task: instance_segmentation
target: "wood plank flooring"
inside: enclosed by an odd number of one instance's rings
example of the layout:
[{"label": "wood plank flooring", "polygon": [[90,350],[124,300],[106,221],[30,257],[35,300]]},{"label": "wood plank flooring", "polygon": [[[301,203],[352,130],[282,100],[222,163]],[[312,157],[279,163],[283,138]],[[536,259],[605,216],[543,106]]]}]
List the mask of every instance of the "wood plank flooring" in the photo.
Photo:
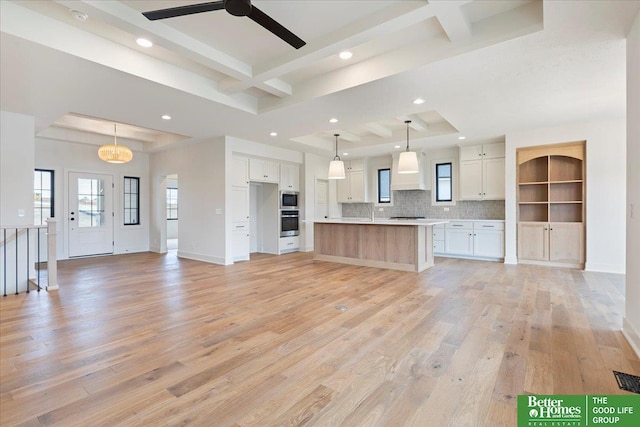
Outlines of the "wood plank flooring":
[{"label": "wood plank flooring", "polygon": [[262,426],[514,426],[516,422],[516,395],[525,393],[604,394],[624,393],[616,385],[612,369],[640,375],[640,362],[620,333],[624,300],[624,276],[533,266],[510,266],[498,263],[437,258],[435,267],[420,274],[313,261],[309,252],[279,256],[257,255],[249,262],[219,266],[150,253],[67,261],[59,263],[59,292],[12,296],[0,299],[0,425],[5,426]]}]

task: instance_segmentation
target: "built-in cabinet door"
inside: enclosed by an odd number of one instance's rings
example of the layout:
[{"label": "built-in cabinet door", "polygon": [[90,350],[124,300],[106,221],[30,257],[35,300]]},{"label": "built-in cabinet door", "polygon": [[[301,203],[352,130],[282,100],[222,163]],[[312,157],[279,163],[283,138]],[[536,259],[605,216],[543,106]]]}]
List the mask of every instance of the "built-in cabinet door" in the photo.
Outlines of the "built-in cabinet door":
[{"label": "built-in cabinet door", "polygon": [[247,158],[234,156],[232,160],[232,186],[237,187],[249,187],[249,159]]},{"label": "built-in cabinet door", "polygon": [[484,199],[492,199],[505,200],[505,160],[503,156],[502,158],[485,159],[483,162],[483,171],[482,175],[483,183],[483,193],[482,195]]},{"label": "built-in cabinet door", "polygon": [[279,163],[275,162],[267,161],[265,161],[265,179],[267,182],[271,182],[278,183],[279,179]]},{"label": "built-in cabinet door", "polygon": [[460,147],[459,154],[459,158],[460,162],[465,161],[480,160],[482,157],[482,145],[477,145],[473,146],[466,146]]},{"label": "built-in cabinet door", "polygon": [[546,223],[520,223],[518,226],[518,234],[517,238],[518,242],[518,257],[524,260],[530,260],[545,261],[549,260],[549,225]]},{"label": "built-in cabinet door", "polygon": [[241,225],[237,225],[232,232],[232,252],[233,260],[236,261],[249,260],[250,256],[250,235],[248,230]]},{"label": "built-in cabinet door", "polygon": [[569,223],[549,223],[549,243],[550,247],[549,254],[549,260],[553,262],[580,263],[584,263],[584,226],[580,223],[575,224]]},{"label": "built-in cabinet door", "polygon": [[347,172],[345,179],[341,179],[337,180],[337,201],[340,203],[349,203],[351,194],[350,193],[350,176]]},{"label": "built-in cabinet door", "polygon": [[249,220],[250,207],[249,188],[233,187],[231,192],[232,214],[232,222],[236,223],[239,222],[248,222]]},{"label": "built-in cabinet door", "polygon": [[464,161],[460,163],[459,170],[459,200],[479,200],[483,198],[482,160],[475,160],[473,161]]},{"label": "built-in cabinet door", "polygon": [[280,189],[283,191],[299,191],[299,166],[286,165],[282,164],[280,171]]},{"label": "built-in cabinet door", "polygon": [[279,179],[279,163],[261,159],[255,159],[251,158],[249,162],[249,173],[250,181],[263,182],[273,182],[277,183]]},{"label": "built-in cabinet door", "polygon": [[496,143],[494,144],[486,144],[482,146],[482,153],[484,160],[488,159],[503,158],[505,157],[505,143]]},{"label": "built-in cabinet door", "polygon": [[474,229],[474,255],[479,257],[498,258],[504,258],[504,230],[492,230]]},{"label": "built-in cabinet door", "polygon": [[458,230],[454,229],[445,229],[445,252],[449,254],[468,255],[473,255],[473,229],[462,229]]},{"label": "built-in cabinet door", "polygon": [[353,169],[350,173],[350,177],[349,182],[350,188],[351,202],[365,202],[365,173],[363,170],[353,171]]}]

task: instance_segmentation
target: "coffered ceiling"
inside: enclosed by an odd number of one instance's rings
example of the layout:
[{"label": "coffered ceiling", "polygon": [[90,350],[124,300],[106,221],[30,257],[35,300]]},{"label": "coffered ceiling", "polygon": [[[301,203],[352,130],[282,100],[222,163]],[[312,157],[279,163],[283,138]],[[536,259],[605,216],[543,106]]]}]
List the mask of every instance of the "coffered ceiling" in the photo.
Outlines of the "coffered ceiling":
[{"label": "coffered ceiling", "polygon": [[[457,135],[465,134],[470,142],[499,137],[507,131],[599,117],[621,115],[624,111],[624,36],[640,6],[639,1],[580,2],[576,1],[400,0],[253,0],[253,4],[308,43],[298,51],[246,17],[235,17],[222,10],[149,22],[140,12],[201,2],[160,0],[84,1],[1,1],[1,108],[35,116],[42,137],[74,139],[69,130],[100,133],[98,121],[117,122],[155,131],[139,139],[141,150],[154,151],[184,140],[228,135],[289,148],[320,153],[331,153],[334,133],[339,132],[353,152],[386,153],[405,139],[404,120],[412,119],[412,141],[425,148],[458,144]],[[146,49],[135,44],[138,37],[148,38],[154,45]],[[345,49],[354,55],[347,61],[337,57]],[[418,96],[426,101],[418,106],[411,102]],[[87,20],[80,20],[71,11],[82,12]],[[161,114],[171,114],[171,121],[161,120]]]}]

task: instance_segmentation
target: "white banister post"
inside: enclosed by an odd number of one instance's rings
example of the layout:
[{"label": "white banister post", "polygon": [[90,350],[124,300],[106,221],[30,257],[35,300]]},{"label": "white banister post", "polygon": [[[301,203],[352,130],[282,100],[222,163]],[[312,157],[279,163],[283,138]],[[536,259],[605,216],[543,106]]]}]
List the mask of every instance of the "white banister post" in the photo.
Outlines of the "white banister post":
[{"label": "white banister post", "polygon": [[56,250],[57,246],[56,237],[57,233],[56,224],[56,219],[50,218],[46,220],[47,222],[47,268],[48,274],[46,291],[59,290],[57,279],[57,255]]}]

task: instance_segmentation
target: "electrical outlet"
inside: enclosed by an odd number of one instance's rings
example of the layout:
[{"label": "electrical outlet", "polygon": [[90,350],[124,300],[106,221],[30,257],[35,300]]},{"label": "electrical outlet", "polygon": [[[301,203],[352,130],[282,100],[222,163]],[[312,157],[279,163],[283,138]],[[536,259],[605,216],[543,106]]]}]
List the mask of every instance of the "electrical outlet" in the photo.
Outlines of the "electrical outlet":
[{"label": "electrical outlet", "polygon": [[222,209],[220,208],[216,208],[215,210],[215,214],[218,215],[222,215]]}]

